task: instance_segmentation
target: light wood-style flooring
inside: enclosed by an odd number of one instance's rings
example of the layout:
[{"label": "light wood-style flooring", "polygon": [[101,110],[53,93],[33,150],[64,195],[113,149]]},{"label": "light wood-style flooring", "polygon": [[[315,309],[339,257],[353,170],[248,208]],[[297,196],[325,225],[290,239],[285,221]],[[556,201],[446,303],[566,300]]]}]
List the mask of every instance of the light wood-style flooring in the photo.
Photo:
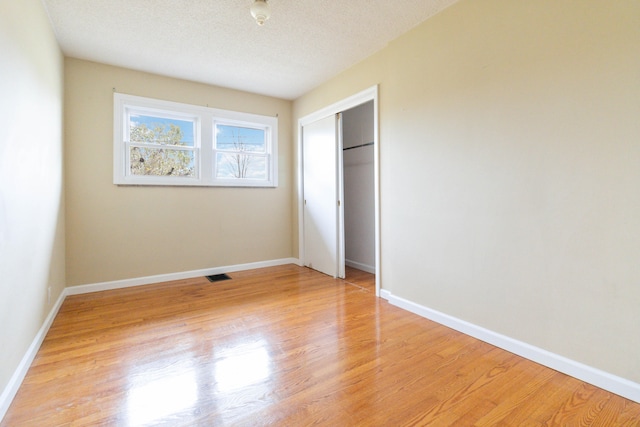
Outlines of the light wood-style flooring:
[{"label": "light wood-style flooring", "polygon": [[423,426],[640,426],[640,405],[457,332],[393,306],[374,295],[374,276],[348,268],[347,280],[334,279],[303,267],[291,265],[228,274],[233,280],[211,283],[201,278],[67,297],[1,426],[271,426]]}]

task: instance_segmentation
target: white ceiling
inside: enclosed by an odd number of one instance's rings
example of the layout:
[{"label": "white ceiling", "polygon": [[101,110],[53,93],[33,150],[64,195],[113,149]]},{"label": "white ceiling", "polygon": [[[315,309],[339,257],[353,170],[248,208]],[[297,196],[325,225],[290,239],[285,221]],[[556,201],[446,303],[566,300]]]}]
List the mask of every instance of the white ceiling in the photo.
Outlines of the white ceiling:
[{"label": "white ceiling", "polygon": [[453,0],[269,0],[271,18],[260,28],[248,13],[253,0],[44,0],[63,53],[68,56],[179,78],[288,99],[296,98],[384,47],[390,41],[457,1]]}]

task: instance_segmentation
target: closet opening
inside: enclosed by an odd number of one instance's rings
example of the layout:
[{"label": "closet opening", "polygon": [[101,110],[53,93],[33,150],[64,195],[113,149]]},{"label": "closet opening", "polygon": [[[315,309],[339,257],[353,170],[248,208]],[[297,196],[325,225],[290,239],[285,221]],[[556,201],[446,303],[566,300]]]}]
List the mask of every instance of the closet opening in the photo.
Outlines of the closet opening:
[{"label": "closet opening", "polygon": [[345,278],[348,281],[371,283],[375,289],[376,258],[375,251],[375,178],[374,155],[375,151],[374,120],[374,102],[372,100],[342,112],[342,164],[344,203]]}]

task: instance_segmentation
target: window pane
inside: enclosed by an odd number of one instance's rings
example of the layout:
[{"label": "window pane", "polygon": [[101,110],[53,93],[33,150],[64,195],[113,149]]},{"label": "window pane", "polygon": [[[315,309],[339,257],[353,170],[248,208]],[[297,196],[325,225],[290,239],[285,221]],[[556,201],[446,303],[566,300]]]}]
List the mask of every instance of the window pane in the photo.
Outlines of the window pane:
[{"label": "window pane", "polygon": [[267,157],[265,156],[236,153],[217,153],[216,158],[216,178],[229,179],[248,179],[265,180],[268,178],[267,167]]},{"label": "window pane", "polygon": [[132,175],[169,176],[195,177],[194,156],[194,152],[190,150],[181,150],[157,148],[130,147],[130,165]]},{"label": "window pane", "polygon": [[141,142],[161,144],[163,145],[194,146],[194,122],[190,121],[137,114],[131,114],[129,118],[130,142]]},{"label": "window pane", "polygon": [[247,152],[264,153],[266,149],[265,129],[260,129],[218,124],[215,131],[216,137],[216,148],[220,150],[225,150]]}]

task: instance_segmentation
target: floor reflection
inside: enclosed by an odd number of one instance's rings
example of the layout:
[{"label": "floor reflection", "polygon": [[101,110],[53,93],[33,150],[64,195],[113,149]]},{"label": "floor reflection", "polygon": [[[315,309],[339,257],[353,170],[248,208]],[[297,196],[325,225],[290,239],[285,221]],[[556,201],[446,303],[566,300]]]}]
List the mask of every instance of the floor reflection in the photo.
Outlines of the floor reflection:
[{"label": "floor reflection", "polygon": [[216,361],[214,366],[216,387],[220,392],[228,392],[235,391],[252,385],[257,384],[270,377],[271,373],[271,360],[269,354],[267,343],[264,339],[247,343],[245,342],[216,352]]},{"label": "floor reflection", "polygon": [[148,425],[196,405],[198,398],[197,376],[191,364],[183,366],[173,366],[167,371],[150,370],[140,376],[129,392],[127,401],[128,407],[128,417],[129,425],[134,426]]}]

